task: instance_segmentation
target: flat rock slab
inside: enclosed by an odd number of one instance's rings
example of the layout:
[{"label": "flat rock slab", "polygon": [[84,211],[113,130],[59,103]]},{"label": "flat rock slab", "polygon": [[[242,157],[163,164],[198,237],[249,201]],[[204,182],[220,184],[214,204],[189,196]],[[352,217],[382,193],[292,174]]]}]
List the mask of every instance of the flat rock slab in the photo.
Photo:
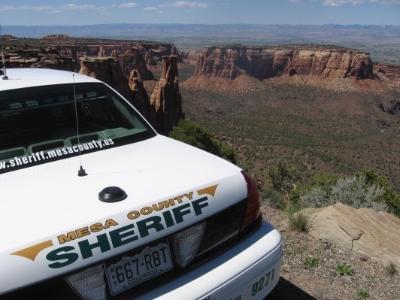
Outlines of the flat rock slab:
[{"label": "flat rock slab", "polygon": [[400,267],[400,219],[386,212],[380,212],[367,208],[356,209],[349,206],[339,203],[328,207],[315,209],[309,208],[304,211],[310,216],[311,224],[310,234],[315,237],[331,241],[344,247],[348,248],[377,260],[385,264],[392,263]]}]

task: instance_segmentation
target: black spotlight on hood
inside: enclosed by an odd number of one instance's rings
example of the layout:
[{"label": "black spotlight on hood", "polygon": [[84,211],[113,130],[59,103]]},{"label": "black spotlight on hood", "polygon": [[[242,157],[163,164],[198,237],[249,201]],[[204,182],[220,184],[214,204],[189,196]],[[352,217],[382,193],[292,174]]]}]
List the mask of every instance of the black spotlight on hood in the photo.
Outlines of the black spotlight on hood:
[{"label": "black spotlight on hood", "polygon": [[114,187],[107,187],[102,190],[99,194],[99,200],[103,202],[110,203],[112,203],[122,201],[127,198],[127,195],[125,191],[118,187],[112,186]]}]

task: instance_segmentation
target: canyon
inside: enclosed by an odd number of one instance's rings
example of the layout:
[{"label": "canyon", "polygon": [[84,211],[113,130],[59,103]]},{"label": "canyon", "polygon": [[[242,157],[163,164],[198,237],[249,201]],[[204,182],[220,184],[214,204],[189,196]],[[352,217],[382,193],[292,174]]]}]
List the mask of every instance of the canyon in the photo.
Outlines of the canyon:
[{"label": "canyon", "polygon": [[[112,86],[137,108],[160,133],[168,134],[184,116],[180,89],[178,65],[185,71],[189,78],[184,84],[186,89],[200,87],[209,90],[215,87],[221,91],[233,90],[237,87],[228,82],[240,82],[240,90],[253,90],[262,80],[282,78],[284,82],[320,83],[336,84],[337,79],[352,85],[358,83],[357,87],[374,90],[377,82],[396,86],[400,85],[400,66],[373,62],[368,52],[334,46],[314,45],[298,45],[251,47],[247,46],[217,46],[181,52],[172,44],[166,43],[145,41],[75,38],[65,35],[51,35],[38,39],[18,38],[8,35],[2,37],[7,67],[39,67],[73,71],[97,78]],[[382,110],[391,114],[399,114],[400,101],[392,101],[382,104]],[[217,85],[212,84],[217,79]]]},{"label": "canyon", "polygon": [[400,73],[400,67],[384,64],[374,64],[371,59],[369,53],[356,50],[331,46],[293,45],[292,46],[270,47],[221,46],[210,47],[200,52],[188,51],[185,55],[189,63],[196,64],[196,69],[193,77],[222,78],[230,80],[234,80],[243,75],[247,75],[261,80],[281,76],[287,76],[291,77],[296,75],[314,77],[322,79],[338,78],[340,79],[349,78],[357,80],[376,79],[391,81],[395,83],[399,83]]},{"label": "canyon", "polygon": [[[66,35],[51,35],[38,39],[22,39],[11,36],[3,37],[5,49],[6,66],[11,68],[30,67],[48,68],[78,72],[98,79],[110,85],[120,93],[143,114],[158,131],[163,134],[168,134],[179,121],[183,117],[179,87],[178,64],[180,58],[174,45],[165,43],[133,41],[88,39],[80,39],[72,38]],[[150,68],[162,70],[161,78],[157,82]],[[147,91],[145,86],[150,87]]]}]

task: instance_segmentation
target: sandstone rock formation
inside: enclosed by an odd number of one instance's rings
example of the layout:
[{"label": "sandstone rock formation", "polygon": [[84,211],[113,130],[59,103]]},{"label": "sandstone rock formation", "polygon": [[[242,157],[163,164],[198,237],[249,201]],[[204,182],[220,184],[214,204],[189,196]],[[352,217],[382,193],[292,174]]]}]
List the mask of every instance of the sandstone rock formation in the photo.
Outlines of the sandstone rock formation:
[{"label": "sandstone rock formation", "polygon": [[129,88],[128,82],[127,78],[123,75],[122,71],[116,59],[112,57],[85,57],[80,59],[80,68],[79,73],[98,79],[110,85],[125,97],[129,100],[133,101],[133,97],[132,92]]},{"label": "sandstone rock formation", "polygon": [[[168,56],[178,51],[173,45],[164,43],[117,40],[87,39],[78,39],[63,35],[53,35],[38,39],[23,39],[11,37],[4,39],[6,51],[6,67],[42,67],[73,71],[78,71],[83,74],[93,77],[105,82],[117,90],[129,101],[153,124],[156,129],[165,134],[176,124],[182,116],[181,98],[178,81],[177,56]],[[148,69],[148,65],[155,66],[163,59],[163,73],[160,82],[155,82],[152,72]],[[144,86],[153,90],[152,103],[150,105],[150,98]]]},{"label": "sandstone rock formation", "polygon": [[0,39],[3,43],[5,41],[9,42],[13,42],[18,40],[18,38],[12,35],[6,34],[4,35],[0,35]]},{"label": "sandstone rock formation", "polygon": [[373,71],[373,66],[369,54],[353,50],[338,48],[319,48],[305,47],[301,48],[289,47],[272,48],[268,47],[264,48],[260,47],[211,47],[205,50],[199,56],[196,67],[195,76],[210,76],[230,79],[234,79],[241,75],[249,75],[261,79],[269,78],[286,74],[290,76],[297,75],[310,76],[317,76],[323,78],[341,78],[370,79],[374,78]]},{"label": "sandstone rock formation", "polygon": [[151,117],[150,116],[150,111],[149,98],[146,90],[143,83],[142,77],[139,71],[135,69],[131,71],[129,78],[129,87],[132,92],[135,107],[147,118]]},{"label": "sandstone rock formation", "polygon": [[105,50],[102,44],[99,49],[99,52],[97,56],[104,57],[108,56],[107,55]]},{"label": "sandstone rock formation", "polygon": [[154,78],[152,73],[147,67],[147,65],[144,59],[144,57],[139,49],[135,48],[131,48],[124,53],[118,56],[118,60],[120,65],[123,72],[126,76],[130,76],[129,75],[132,70],[138,70],[144,80],[153,80]]},{"label": "sandstone rock formation", "polygon": [[196,65],[198,62],[199,58],[202,54],[202,51],[200,50],[189,50],[181,53],[183,60],[187,63],[192,65]]},{"label": "sandstone rock formation", "polygon": [[378,75],[383,77],[386,79],[396,83],[400,84],[400,66],[390,65],[389,64],[377,63],[378,64],[374,64],[374,70]]},{"label": "sandstone rock formation", "polygon": [[[153,75],[146,65],[156,65],[164,55],[170,55],[175,49],[172,44],[152,42],[117,40],[74,38],[64,35],[50,35],[39,39],[34,39],[16,38],[9,36],[3,36],[4,45],[7,50],[7,62],[9,66],[16,67],[45,67],[66,68],[70,70],[79,68],[79,59],[82,57],[95,57],[99,56],[104,57],[111,56],[117,58],[121,56],[120,64],[126,78],[129,78],[130,72],[135,69],[139,70],[144,80],[153,80]],[[57,63],[55,60],[61,60]],[[12,58],[12,63],[9,59]]]},{"label": "sandstone rock formation", "polygon": [[164,56],[162,60],[162,71],[160,80],[156,84],[150,98],[150,104],[152,109],[150,118],[155,122],[155,126],[159,129],[160,132],[166,134],[176,125],[180,119],[184,117],[182,110],[181,96],[179,88],[178,69],[177,64],[178,58],[175,54],[170,56]]},{"label": "sandstone rock formation", "polygon": [[118,55],[118,50],[117,49],[113,49],[111,53],[111,56],[117,58],[118,58],[119,54]]},{"label": "sandstone rock formation", "polygon": [[386,264],[392,263],[400,267],[400,219],[388,213],[382,212],[378,212],[372,209],[366,208],[356,209],[339,203],[329,207],[305,210],[310,214],[311,226],[310,234],[318,238],[329,240],[342,246],[355,251],[369,256]]},{"label": "sandstone rock formation", "polygon": [[64,70],[74,70],[76,65],[74,61],[70,58],[62,56],[56,49],[51,47],[52,48],[42,48],[38,49],[34,48],[14,49],[6,51],[5,56],[7,68],[8,67],[16,68],[21,67],[36,67],[57,69]]},{"label": "sandstone rock formation", "polygon": [[79,73],[93,77],[105,82],[114,88],[133,104],[153,125],[159,132],[166,134],[176,125],[183,116],[181,102],[181,95],[179,91],[177,60],[176,56],[166,56],[163,60],[163,69],[160,81],[155,84],[150,100],[147,94],[141,74],[140,70],[134,69],[130,72],[129,81],[124,75],[119,62],[115,57],[87,57],[79,59],[81,68]]}]

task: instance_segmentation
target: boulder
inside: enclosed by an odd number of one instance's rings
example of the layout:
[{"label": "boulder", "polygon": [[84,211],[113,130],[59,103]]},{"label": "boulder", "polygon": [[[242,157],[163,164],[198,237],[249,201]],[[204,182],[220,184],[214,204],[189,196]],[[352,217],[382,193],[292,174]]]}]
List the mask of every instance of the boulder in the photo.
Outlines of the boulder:
[{"label": "boulder", "polygon": [[339,203],[329,207],[314,209],[306,209],[307,214],[309,214],[311,222],[311,227],[310,234],[318,238],[330,241],[357,252],[370,257],[387,265],[392,263],[400,267],[400,219],[386,212],[381,212],[368,208],[364,208],[356,209],[346,205]]}]

